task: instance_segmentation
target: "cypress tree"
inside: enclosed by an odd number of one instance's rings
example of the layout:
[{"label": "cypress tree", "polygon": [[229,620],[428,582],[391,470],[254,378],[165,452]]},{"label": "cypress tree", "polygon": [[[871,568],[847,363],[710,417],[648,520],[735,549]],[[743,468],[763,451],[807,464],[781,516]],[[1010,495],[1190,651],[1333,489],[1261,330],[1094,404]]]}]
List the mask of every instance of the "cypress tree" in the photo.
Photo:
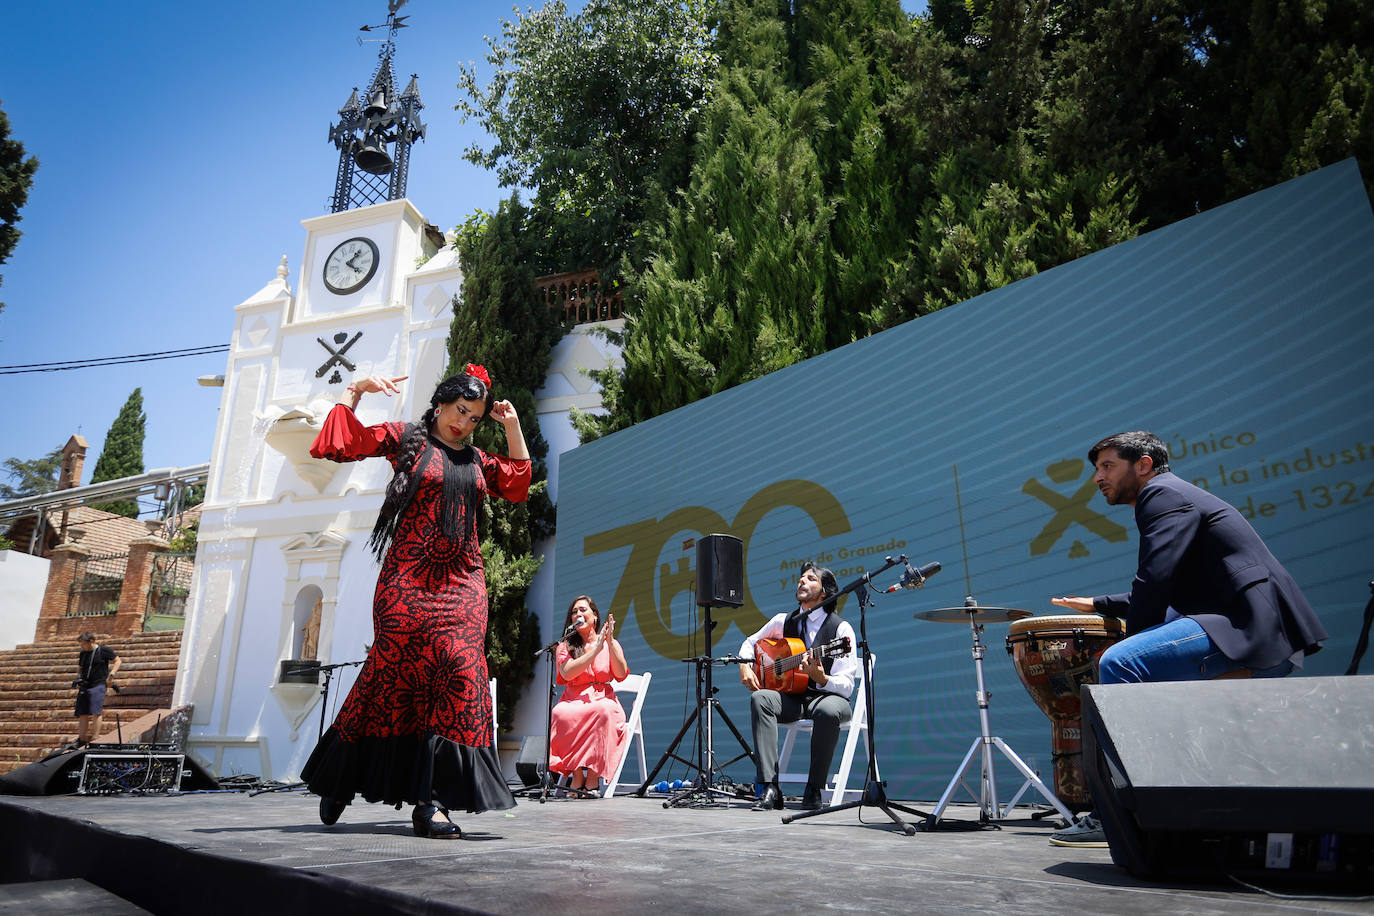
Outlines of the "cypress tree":
[{"label": "cypress tree", "polygon": [[1069,6],[1052,14],[1048,0],[998,0],[966,5],[941,1],[931,4],[931,18],[913,21],[909,33],[895,37],[894,66],[908,83],[888,105],[898,135],[910,141],[912,191],[922,202],[901,269],[902,284],[892,299],[868,315],[875,329],[964,300],[1138,234],[1140,222],[1135,213],[1138,197],[1133,183],[1099,164],[1077,161],[1060,164],[1046,154],[1037,119],[1045,109],[1050,58],[1064,43],[1074,20]]},{"label": "cypress tree", "polygon": [[[121,409],[107,433],[103,447],[92,474],[91,484],[138,475],[144,472],[143,451],[146,419],[140,388],[135,388]],[[138,506],[134,500],[119,500],[94,506],[105,511],[133,518],[138,517]]]},{"label": "cypress tree", "polygon": [[[487,500],[479,523],[489,600],[487,658],[490,674],[498,679],[500,718],[508,722],[532,671],[539,640],[538,618],[525,605],[529,586],[542,561],[532,553],[535,540],[553,535],[555,515],[547,490],[547,445],[536,418],[534,392],[542,387],[551,362],[553,346],[562,335],[561,316],[552,313],[533,289],[536,266],[546,262],[540,251],[540,236],[516,195],[488,218],[471,221],[457,242],[464,275],[461,299],[454,302],[454,317],[448,342],[450,361],[446,376],[461,372],[469,361],[487,367],[497,399],[509,400],[516,409],[532,460],[532,480],[528,501],[517,504],[498,499]],[[473,444],[489,452],[507,454],[504,427],[488,420],[473,435]]]},{"label": "cypress tree", "polygon": [[648,418],[815,355],[825,350],[825,277],[832,250],[828,237],[835,207],[825,198],[822,169],[810,142],[822,123],[820,90],[797,91],[782,77],[789,69],[788,38],[774,2],[732,3],[721,22],[723,69],[701,121],[689,183],[668,210],[665,223],[652,234],[648,267],[636,282],[636,301],[623,334],[624,371],[616,377],[601,376],[609,417],[579,416],[582,434],[593,436]]},{"label": "cypress tree", "polygon": [[1374,196],[1374,6],[1365,0],[1331,0],[1321,3],[1278,0],[1262,3],[1219,0],[1196,3],[1193,41],[1206,55],[1204,93],[1217,104],[1208,113],[1220,126],[1215,132],[1222,162],[1224,200],[1230,200],[1351,156],[1358,158],[1367,192]]},{"label": "cypress tree", "polygon": [[[4,111],[0,109],[0,265],[4,265],[22,234],[15,225],[20,221],[20,211],[24,206],[38,166],[38,160],[32,156],[26,156],[23,144],[9,137],[10,127],[8,117]],[[0,313],[5,305],[0,301]]]},{"label": "cypress tree", "polygon": [[898,83],[889,61],[890,35],[907,25],[897,0],[815,0],[798,6],[795,25],[798,81],[802,88],[816,87],[822,94],[822,129],[811,139],[822,171],[824,193],[836,206],[829,234],[834,256],[825,273],[826,348],[835,348],[867,334],[863,312],[893,298],[895,275],[920,203],[906,185],[904,162],[907,152],[898,145],[884,108]]}]

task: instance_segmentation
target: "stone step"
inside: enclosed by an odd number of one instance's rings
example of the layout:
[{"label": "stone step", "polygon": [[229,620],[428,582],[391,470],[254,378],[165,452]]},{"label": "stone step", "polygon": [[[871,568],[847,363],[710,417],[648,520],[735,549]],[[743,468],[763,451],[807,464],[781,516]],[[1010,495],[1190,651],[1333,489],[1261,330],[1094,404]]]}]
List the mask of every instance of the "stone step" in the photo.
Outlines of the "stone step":
[{"label": "stone step", "polygon": [[[157,646],[179,644],[181,640],[181,631],[174,630],[155,633],[136,634],[116,639],[98,637],[98,643],[112,645],[117,649],[121,646],[133,645],[146,646]],[[21,644],[14,647],[14,651],[27,652],[62,652],[78,650],[76,638],[68,639],[64,637],[52,642]]]},{"label": "stone step", "polygon": [[[28,644],[0,654],[0,774],[19,768],[73,742],[78,724],[73,712],[77,691],[69,685],[76,675],[78,648],[73,640],[64,639],[56,643]],[[118,652],[123,662],[115,678],[122,691],[107,693],[101,738],[113,741],[118,730],[128,733],[135,722],[150,712],[169,708],[174,687],[182,634],[179,630],[100,640]]]},{"label": "stone step", "polygon": [[[18,655],[0,656],[0,667],[16,667],[21,668],[67,666],[74,667],[77,663],[79,653],[72,651],[44,656],[32,655]],[[123,664],[152,661],[163,662],[176,659],[179,655],[179,649],[174,647],[151,650],[127,650],[116,653],[124,660]]]},{"label": "stone step", "polygon": [[[20,677],[12,673],[0,672],[0,694],[28,689],[42,689],[69,688],[77,676],[75,672],[50,672],[42,676]],[[121,669],[114,677],[115,682],[122,688],[127,684],[143,684],[163,682],[170,683],[175,681],[175,669],[163,669],[125,670]]]},{"label": "stone step", "polygon": [[[42,708],[8,711],[0,719],[0,733],[9,733],[45,727],[49,723],[75,721],[73,707],[68,704],[60,708]],[[155,704],[143,703],[115,708],[107,704],[108,720],[114,722],[113,716],[117,713],[121,720],[127,720],[131,714],[147,706],[157,708]]]},{"label": "stone step", "polygon": [[[69,712],[75,708],[75,693],[70,691],[67,695],[56,698],[34,698],[12,699],[0,704],[0,718],[7,717],[11,714],[32,710],[51,710]],[[108,696],[105,705],[106,710],[140,707],[147,704],[153,698],[162,697],[170,700],[171,690],[164,691],[148,691]]]}]

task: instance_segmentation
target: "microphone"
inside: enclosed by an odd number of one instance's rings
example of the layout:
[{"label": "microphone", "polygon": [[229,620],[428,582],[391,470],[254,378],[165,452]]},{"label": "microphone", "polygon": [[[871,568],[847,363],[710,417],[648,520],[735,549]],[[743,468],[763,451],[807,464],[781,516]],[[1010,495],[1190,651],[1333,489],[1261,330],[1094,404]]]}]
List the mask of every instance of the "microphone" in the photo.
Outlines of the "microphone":
[{"label": "microphone", "polygon": [[884,590],[883,593],[891,593],[901,589],[919,589],[923,587],[927,579],[942,570],[941,562],[935,561],[918,568],[913,568],[910,564],[906,564],[901,580],[896,584]]},{"label": "microphone", "polygon": [[561,638],[565,638],[570,636],[577,632],[577,627],[576,623],[571,623],[564,631]]}]

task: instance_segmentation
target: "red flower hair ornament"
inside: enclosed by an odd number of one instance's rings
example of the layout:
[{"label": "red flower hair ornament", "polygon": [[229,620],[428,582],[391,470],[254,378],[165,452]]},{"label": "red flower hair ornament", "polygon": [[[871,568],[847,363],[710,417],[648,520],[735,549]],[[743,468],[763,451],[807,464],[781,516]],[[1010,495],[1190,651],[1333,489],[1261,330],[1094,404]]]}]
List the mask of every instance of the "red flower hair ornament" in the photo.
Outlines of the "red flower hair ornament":
[{"label": "red flower hair ornament", "polygon": [[490,377],[485,367],[476,364],[468,363],[465,368],[465,373],[470,376],[479,380],[490,389],[491,385]]}]

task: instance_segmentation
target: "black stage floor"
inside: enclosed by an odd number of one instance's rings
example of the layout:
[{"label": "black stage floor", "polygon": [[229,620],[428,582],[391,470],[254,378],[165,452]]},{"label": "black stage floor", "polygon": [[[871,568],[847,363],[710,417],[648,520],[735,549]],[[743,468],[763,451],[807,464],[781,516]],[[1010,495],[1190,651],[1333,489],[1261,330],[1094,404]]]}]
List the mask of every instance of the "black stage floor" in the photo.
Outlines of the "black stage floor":
[{"label": "black stage floor", "polygon": [[[0,910],[27,913],[283,913],[315,908],[328,913],[474,912],[539,916],[690,913],[809,914],[817,912],[1007,914],[1219,914],[1374,913],[1374,903],[1320,889],[1300,891],[1332,899],[1280,899],[1227,883],[1143,882],[1111,863],[1109,851],[1050,846],[1051,820],[1031,820],[1031,809],[1019,807],[1000,829],[903,834],[876,808],[851,809],[784,825],[776,813],[753,813],[742,800],[722,807],[665,809],[659,798],[523,800],[513,811],[456,817],[466,836],[452,842],[414,838],[406,811],[357,802],[330,828],[318,823],[316,797],[295,791],[256,795],[233,792],[142,797],[62,796],[0,798],[0,881]],[[977,807],[954,805],[947,812],[951,821],[976,821]]]}]

